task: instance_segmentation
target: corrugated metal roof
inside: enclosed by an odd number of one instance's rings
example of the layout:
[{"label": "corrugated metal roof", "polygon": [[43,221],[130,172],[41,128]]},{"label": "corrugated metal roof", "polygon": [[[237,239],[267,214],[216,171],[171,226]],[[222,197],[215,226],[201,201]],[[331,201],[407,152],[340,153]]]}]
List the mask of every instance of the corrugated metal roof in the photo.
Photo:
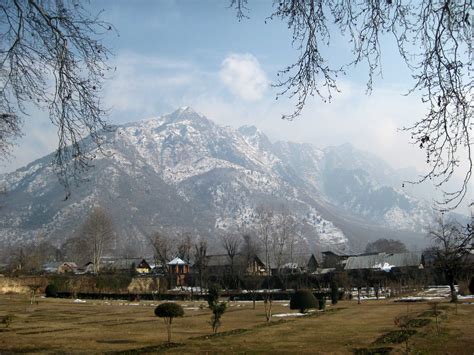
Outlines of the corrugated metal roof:
[{"label": "corrugated metal roof", "polygon": [[393,267],[401,267],[418,266],[421,264],[422,252],[409,252],[405,253],[400,253],[392,254],[382,253],[371,255],[365,255],[349,257],[346,262],[345,270],[362,269],[389,269]]}]

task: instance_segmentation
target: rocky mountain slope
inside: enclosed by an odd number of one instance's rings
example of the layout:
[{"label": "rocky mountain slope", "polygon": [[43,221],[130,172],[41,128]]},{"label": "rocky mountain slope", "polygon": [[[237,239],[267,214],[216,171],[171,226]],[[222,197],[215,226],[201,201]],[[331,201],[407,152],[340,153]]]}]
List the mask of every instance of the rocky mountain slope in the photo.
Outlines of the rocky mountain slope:
[{"label": "rocky mountain slope", "polygon": [[283,210],[296,218],[302,239],[308,248],[329,248],[348,252],[362,247],[367,241],[382,237],[407,239],[415,244],[423,243],[423,230],[432,218],[429,205],[408,195],[394,184],[402,185],[397,181],[395,171],[378,158],[348,145],[319,149],[312,145],[287,142],[272,143],[263,133],[253,126],[247,126],[236,129],[219,126],[190,108],[181,108],[168,115],[118,126],[111,135],[106,157],[98,155],[93,167],[85,174],[86,181],[74,188],[71,199],[63,201],[64,193],[50,165],[51,156],[44,157],[15,172],[3,175],[0,180],[7,192],[1,199],[2,211],[0,219],[0,244],[30,243],[41,235],[59,245],[74,234],[94,206],[101,205],[112,216],[117,234],[115,245],[132,244],[139,250],[146,248],[148,236],[155,230],[162,228],[186,231],[213,239],[221,232],[252,230],[257,206],[266,205],[278,211]]}]

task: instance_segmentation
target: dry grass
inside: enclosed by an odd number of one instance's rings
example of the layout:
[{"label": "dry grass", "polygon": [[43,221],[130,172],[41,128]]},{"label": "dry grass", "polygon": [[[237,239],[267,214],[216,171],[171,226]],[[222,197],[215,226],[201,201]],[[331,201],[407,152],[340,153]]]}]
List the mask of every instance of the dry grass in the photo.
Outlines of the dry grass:
[{"label": "dry grass", "polygon": [[[157,302],[132,303],[124,301],[88,301],[83,304],[74,303],[69,299],[40,299],[38,305],[31,305],[25,296],[0,296],[0,316],[11,314],[15,317],[10,327],[0,329],[0,349],[8,352],[81,353],[96,353],[130,351],[140,352],[201,353],[243,352],[258,353],[270,352],[283,353],[351,353],[353,349],[378,347],[373,342],[382,335],[397,329],[393,321],[395,317],[408,314],[413,318],[431,308],[425,303],[404,304],[387,301],[369,301],[359,305],[354,301],[340,302],[337,306],[328,308],[327,312],[299,318],[275,318],[270,327],[266,325],[262,302],[257,304],[257,309],[253,311],[251,303],[232,302],[222,319],[221,336],[205,336],[211,334],[210,310],[198,308],[204,302],[181,302],[185,310],[185,317],[173,321],[173,341],[179,343],[178,347],[166,347],[166,329],[164,323],[153,314]],[[444,311],[445,317],[441,322],[441,335],[437,336],[432,322],[425,327],[417,328],[418,333],[409,340],[412,350],[422,354],[443,353],[472,354],[474,350],[472,337],[474,305],[467,304],[458,306],[458,315],[454,315],[454,308],[449,305]],[[274,313],[290,313],[286,302],[274,302]],[[402,351],[402,345],[383,344],[394,348],[395,352]]]}]

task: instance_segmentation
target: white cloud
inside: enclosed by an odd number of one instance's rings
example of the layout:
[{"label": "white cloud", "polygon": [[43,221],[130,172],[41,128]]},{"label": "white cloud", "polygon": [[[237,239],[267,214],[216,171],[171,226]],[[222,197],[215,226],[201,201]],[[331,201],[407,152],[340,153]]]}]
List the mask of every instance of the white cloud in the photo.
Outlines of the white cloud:
[{"label": "white cloud", "polygon": [[230,54],[224,59],[219,75],[221,80],[229,89],[232,93],[246,101],[258,101],[262,98],[268,86],[269,82],[256,57],[248,53],[246,54]]}]

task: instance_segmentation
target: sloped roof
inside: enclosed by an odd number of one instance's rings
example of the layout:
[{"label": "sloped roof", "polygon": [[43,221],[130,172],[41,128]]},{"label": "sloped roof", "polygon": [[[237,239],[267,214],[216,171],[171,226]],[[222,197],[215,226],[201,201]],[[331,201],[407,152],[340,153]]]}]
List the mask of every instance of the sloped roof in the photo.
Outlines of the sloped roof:
[{"label": "sloped roof", "polygon": [[125,270],[130,269],[133,264],[136,268],[137,267],[143,259],[141,258],[123,258],[125,259],[121,259],[115,260],[111,266],[116,269],[119,270]]},{"label": "sloped roof", "polygon": [[168,263],[168,265],[187,265],[187,263],[178,257],[175,258]]},{"label": "sloped roof", "polygon": [[400,253],[392,254],[382,253],[367,255],[353,256],[348,258],[345,265],[345,270],[362,269],[389,269],[393,267],[401,267],[418,266],[421,264],[422,252],[408,252],[404,253]]},{"label": "sloped roof", "polygon": [[207,266],[213,267],[214,266],[230,266],[231,264],[231,262],[229,257],[227,254],[224,254],[220,255],[209,255],[205,258],[207,258]]}]

